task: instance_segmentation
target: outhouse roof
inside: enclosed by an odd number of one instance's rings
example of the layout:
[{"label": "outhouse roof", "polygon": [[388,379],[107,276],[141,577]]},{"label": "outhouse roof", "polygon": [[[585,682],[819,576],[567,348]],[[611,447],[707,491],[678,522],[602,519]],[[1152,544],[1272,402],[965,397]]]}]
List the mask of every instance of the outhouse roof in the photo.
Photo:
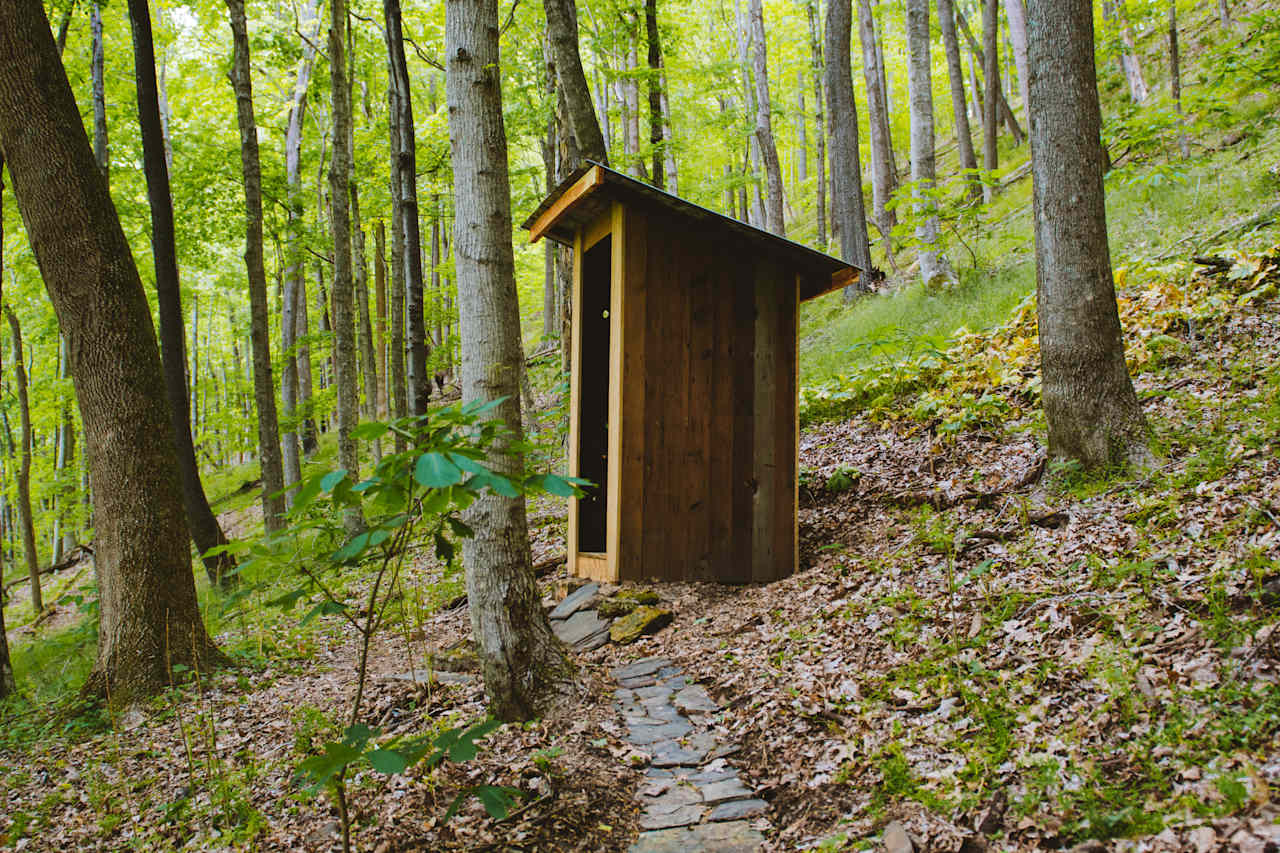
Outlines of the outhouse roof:
[{"label": "outhouse roof", "polygon": [[587,161],[559,185],[522,224],[531,234],[531,243],[544,236],[561,244],[572,246],[576,233],[599,217],[613,201],[646,203],[659,206],[670,214],[747,244],[793,268],[802,276],[801,299],[809,299],[854,283],[865,272],[856,266],[790,240],[700,206],[598,163]]}]

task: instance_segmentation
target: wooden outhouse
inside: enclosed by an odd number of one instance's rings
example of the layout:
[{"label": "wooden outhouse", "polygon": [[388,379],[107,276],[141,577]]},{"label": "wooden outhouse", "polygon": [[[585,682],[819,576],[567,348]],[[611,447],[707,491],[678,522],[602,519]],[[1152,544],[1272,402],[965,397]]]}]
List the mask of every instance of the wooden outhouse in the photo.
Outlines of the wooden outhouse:
[{"label": "wooden outhouse", "polygon": [[768,582],[790,575],[797,567],[797,324],[799,303],[853,282],[860,273],[849,264],[690,203],[603,166],[591,163],[571,175],[524,223],[534,241],[544,236],[574,249],[569,473],[599,485],[569,504],[567,563],[572,574],[600,580],[710,580],[726,583]]}]

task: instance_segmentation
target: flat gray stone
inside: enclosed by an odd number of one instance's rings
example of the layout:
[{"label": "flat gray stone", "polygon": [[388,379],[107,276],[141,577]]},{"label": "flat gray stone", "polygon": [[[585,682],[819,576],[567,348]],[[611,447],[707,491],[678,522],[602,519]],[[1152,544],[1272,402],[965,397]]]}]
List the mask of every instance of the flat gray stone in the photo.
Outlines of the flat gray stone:
[{"label": "flat gray stone", "polygon": [[658,815],[670,813],[679,808],[702,803],[702,798],[698,792],[692,788],[674,785],[658,795],[653,797],[643,796],[638,800],[643,807],[645,815]]},{"label": "flat gray stone", "polygon": [[710,697],[704,688],[699,685],[689,685],[680,690],[675,696],[673,701],[676,707],[687,713],[712,713],[718,711],[719,707]]},{"label": "flat gray stone", "polygon": [[642,701],[661,698],[664,702],[670,696],[673,691],[669,688],[660,684],[653,684],[655,685],[639,687],[634,691],[638,699]]},{"label": "flat gray stone", "polygon": [[405,681],[423,684],[433,683],[450,684],[471,684],[477,682],[479,677],[469,673],[457,673],[445,671],[421,669],[409,672],[384,676],[384,680],[392,680]]},{"label": "flat gray stone", "polygon": [[591,651],[599,648],[607,644],[610,639],[609,631],[606,623],[606,627],[596,633],[574,643],[574,648],[580,651]]},{"label": "flat gray stone", "polygon": [[724,769],[712,771],[703,771],[690,776],[687,781],[699,785],[703,785],[715,783],[737,778],[737,771],[732,769]]},{"label": "flat gray stone", "polygon": [[556,606],[549,614],[550,620],[563,620],[567,619],[580,610],[594,599],[598,593],[600,588],[598,583],[588,583],[571,593]]},{"label": "flat gray stone", "polygon": [[641,676],[651,675],[672,663],[669,659],[650,657],[610,670],[612,677],[619,680]]},{"label": "flat gray stone", "polygon": [[688,679],[683,675],[676,675],[664,679],[659,682],[673,691],[681,690],[689,684]]},{"label": "flat gray stone", "polygon": [[702,805],[686,805],[663,814],[657,814],[643,813],[639,819],[639,827],[643,830],[652,830],[687,826],[698,822],[702,819],[703,809]]},{"label": "flat gray stone", "polygon": [[594,611],[581,611],[574,614],[566,620],[553,622],[553,630],[557,637],[567,644],[573,645],[603,630],[607,630],[609,624],[600,618]]},{"label": "flat gray stone", "polygon": [[669,770],[650,767],[645,772],[646,777],[653,779],[670,779],[674,778],[674,774]]},{"label": "flat gray stone", "polygon": [[759,799],[746,799],[721,803],[711,810],[707,818],[709,822],[737,820],[763,814],[768,808],[768,803]]},{"label": "flat gray stone", "polygon": [[741,748],[739,744],[722,744],[711,750],[708,754],[709,761],[729,756],[734,754],[740,752]]},{"label": "flat gray stone", "polygon": [[701,764],[706,752],[702,750],[687,749],[672,741],[655,744],[652,765],[659,768],[668,767],[696,766]]},{"label": "flat gray stone", "polygon": [[630,702],[634,703],[636,699],[634,692],[630,689],[620,687],[614,691],[614,698],[620,703]]},{"label": "flat gray stone", "polygon": [[657,683],[652,675],[639,675],[620,679],[619,684],[624,687],[633,689],[651,687]]},{"label": "flat gray stone", "polygon": [[628,853],[688,853],[692,851],[713,851],[717,853],[754,853],[764,846],[766,838],[746,821],[734,821],[644,832],[629,849]]},{"label": "flat gray stone", "polygon": [[626,739],[633,744],[638,745],[656,744],[672,741],[685,735],[692,731],[691,725],[683,719],[678,719],[656,725],[643,725],[631,726]]},{"label": "flat gray stone", "polygon": [[755,791],[736,777],[697,786],[706,805],[714,805],[732,800],[747,799],[754,796]]},{"label": "flat gray stone", "polygon": [[[659,679],[664,679],[683,674],[682,671],[678,666],[671,665],[669,666],[664,666],[656,671],[656,677]],[[668,661],[666,663],[670,664],[672,662]]]},{"label": "flat gray stone", "polygon": [[708,732],[702,731],[698,731],[686,738],[684,742],[684,746],[689,749],[703,752],[704,756],[717,746],[717,742],[714,736]]}]

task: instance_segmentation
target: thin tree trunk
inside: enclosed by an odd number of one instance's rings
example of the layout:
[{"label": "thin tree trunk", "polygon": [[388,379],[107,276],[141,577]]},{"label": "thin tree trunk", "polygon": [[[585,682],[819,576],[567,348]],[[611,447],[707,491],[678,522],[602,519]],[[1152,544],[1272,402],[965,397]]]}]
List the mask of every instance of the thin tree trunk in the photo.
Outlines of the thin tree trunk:
[{"label": "thin tree trunk", "polygon": [[63,11],[63,15],[60,21],[55,40],[55,45],[57,53],[61,57],[64,53],[71,20],[76,7],[76,0],[71,0]]},{"label": "thin tree trunk", "polygon": [[888,108],[883,80],[883,70],[870,0],[858,0],[859,30],[865,84],[868,95],[868,106],[874,218],[887,254],[892,256],[892,229],[897,223],[896,210],[887,207],[898,185],[888,118]]},{"label": "thin tree trunk", "polygon": [[[854,100],[850,58],[852,16],[850,0],[828,0],[824,42],[826,111],[829,118],[833,229],[840,235],[842,258],[865,271],[871,268],[865,212],[862,191],[856,104]],[[844,298],[847,303],[867,287],[861,278],[859,284],[846,288]]]},{"label": "thin tree trunk", "polygon": [[825,249],[827,245],[826,200],[826,114],[824,106],[823,79],[825,75],[821,41],[819,33],[817,0],[806,0],[806,12],[810,44],[811,67],[810,71],[816,115],[815,137],[816,143],[816,227],[819,247]]},{"label": "thin tree trunk", "polygon": [[565,100],[565,117],[581,157],[608,165],[608,153],[595,112],[581,63],[576,6],[574,0],[543,0],[549,40],[557,78]]},{"label": "thin tree trunk", "polygon": [[929,0],[908,0],[906,9],[910,114],[911,170],[913,193],[913,210],[918,223],[914,234],[920,244],[919,255],[921,277],[927,287],[934,287],[951,277],[950,269],[937,250],[938,228],[936,204],[931,195],[935,179],[935,153],[930,51]]},{"label": "thin tree trunk", "polygon": [[246,213],[246,246],[244,255],[247,269],[251,314],[250,323],[255,401],[258,418],[258,439],[263,487],[262,500],[265,530],[269,533],[280,531],[284,524],[283,474],[268,331],[269,313],[263,256],[261,179],[256,123],[252,98],[249,46],[246,27],[244,0],[228,0],[235,51],[231,76],[236,95]]},{"label": "thin tree trunk", "polygon": [[180,481],[162,371],[147,299],[113,204],[94,157],[41,4],[36,0],[0,0],[0,109],[0,147],[4,150],[30,244],[68,345],[92,473],[96,520],[95,559],[99,584],[98,656],[84,690],[109,697],[119,707],[165,686],[170,665],[180,664],[205,670],[223,660],[205,632],[196,597]]},{"label": "thin tree trunk", "polygon": [[984,45],[983,52],[984,66],[983,70],[985,87],[983,128],[984,132],[984,169],[989,175],[983,189],[984,202],[990,203],[994,194],[994,185],[991,177],[998,167],[997,135],[998,131],[998,100],[1002,97],[999,84],[998,67],[998,0],[982,0]]},{"label": "thin tree trunk", "polygon": [[648,179],[647,172],[641,153],[640,136],[640,114],[639,81],[636,75],[638,68],[638,30],[639,24],[637,16],[631,15],[628,20],[628,45],[627,66],[630,76],[622,81],[627,109],[628,172],[638,179],[644,181]]},{"label": "thin tree trunk", "polygon": [[[74,401],[64,398],[57,456],[57,466],[59,473],[59,517],[62,524],[62,537],[58,547],[60,554],[53,562],[58,562],[62,553],[68,552],[75,547],[77,534],[74,522],[75,515],[73,508],[76,486],[74,475],[68,483],[68,472],[74,467],[76,439],[76,430],[73,410]],[[60,366],[60,377],[64,380],[70,379],[69,368],[69,357],[65,336],[60,336],[59,360]]]},{"label": "thin tree trunk", "polygon": [[1030,69],[1028,58],[1027,33],[1024,0],[1004,0],[1008,25],[1007,32],[1012,45],[1012,52],[1019,83],[1019,93],[1025,109],[1029,110],[1029,89]]},{"label": "thin tree trunk", "polygon": [[1121,61],[1132,99],[1137,104],[1144,104],[1149,96],[1149,90],[1143,74],[1124,0],[1116,0],[1115,5],[1116,20],[1122,44]]},{"label": "thin tree trunk", "polygon": [[[953,115],[957,138],[960,166],[966,171],[970,197],[976,199],[982,196],[982,184],[977,174],[977,163],[973,146],[964,89],[964,81],[955,22],[953,0],[936,0],[941,34],[946,56],[953,108]],[[1020,4],[1022,0],[1008,0]]]},{"label": "thin tree trunk", "polygon": [[226,545],[227,541],[209,505],[202,486],[191,432],[186,380],[185,339],[177,263],[172,197],[158,102],[150,17],[147,0],[129,0],[128,6],[133,38],[138,109],[151,220],[161,352],[183,495],[190,533],[202,558],[210,581],[218,584],[235,566],[235,560],[226,552],[204,557],[209,551]]},{"label": "thin tree trunk", "polygon": [[[998,121],[1002,121],[1014,139],[1014,146],[1020,145],[1024,134],[1016,119],[1013,112],[1004,96],[997,78],[996,87],[999,97],[997,106],[998,112]],[[956,11],[956,19],[960,29],[973,53],[978,59],[979,63],[984,69],[984,75],[987,62],[987,51],[979,44],[969,27],[966,17],[957,6]],[[985,96],[981,99],[983,106],[983,114],[985,117]],[[989,0],[981,0],[985,4]]]},{"label": "thin tree trunk", "polygon": [[1031,79],[1032,114],[1030,119],[1037,271],[1037,308],[1043,382],[1042,393],[1050,457],[1077,460],[1088,468],[1149,459],[1145,419],[1128,373],[1109,255],[1104,194],[1100,112],[1095,73],[1092,4],[1089,0],[1031,0],[1029,7],[1029,58],[1037,73]]},{"label": "thin tree trunk", "polygon": [[[0,587],[0,700],[16,692],[16,681],[11,661],[7,639],[7,631],[4,618],[3,609],[5,603],[3,589]],[[0,151],[0,305],[3,305],[3,279],[4,267],[3,258],[4,236],[3,200],[4,192],[4,155]],[[6,546],[4,539],[0,539],[0,579],[4,578],[4,557]],[[6,536],[8,532],[5,515],[8,509],[7,503],[0,502],[0,525],[4,525]],[[3,366],[0,362],[0,380],[3,376]]]},{"label": "thin tree trunk", "polygon": [[109,183],[110,159],[105,103],[103,29],[99,4],[95,0],[91,4],[90,13],[92,36],[91,71],[94,124],[93,148],[96,160],[104,177]]},{"label": "thin tree trunk", "polygon": [[758,143],[766,179],[767,199],[765,212],[766,228],[773,233],[784,236],[783,190],[780,166],[771,123],[772,104],[769,89],[767,69],[767,53],[762,0],[750,0],[748,9],[752,47],[752,68],[756,94],[756,116],[755,135]]},{"label": "thin tree trunk", "polygon": [[665,166],[664,123],[662,101],[662,56],[657,17],[657,0],[645,0],[645,13],[648,69],[647,88],[651,153],[651,183],[660,190],[665,188]]},{"label": "thin tree trunk", "polygon": [[[350,210],[352,245],[352,262],[354,266],[353,293],[356,308],[354,318],[356,325],[355,336],[357,340],[365,398],[365,414],[367,419],[376,419],[378,408],[378,371],[374,348],[372,321],[370,313],[366,256],[366,243],[359,202],[359,191],[354,159],[355,144],[354,133],[354,118],[351,107],[356,73],[354,34],[354,28],[348,25],[346,34],[348,53],[348,107],[347,136],[349,163],[348,181],[350,194]],[[381,460],[381,440],[374,440],[372,448],[375,460]]]},{"label": "thin tree trunk", "polygon": [[1190,155],[1189,143],[1184,126],[1185,122],[1181,98],[1180,59],[1176,0],[1169,0],[1169,32],[1170,76],[1171,92],[1178,117],[1179,132],[1178,137],[1180,156],[1186,160]]},{"label": "thin tree trunk", "polygon": [[1233,23],[1228,6],[1227,0],[1218,0],[1217,7],[1220,25],[1224,27],[1231,27]]},{"label": "thin tree trunk", "polygon": [[[401,113],[398,103],[399,96],[393,82],[388,93],[390,108],[389,132],[392,155],[391,168],[392,232],[390,306],[389,372],[391,389],[389,396],[393,417],[397,419],[407,417],[409,413],[407,392],[405,380],[404,325],[405,281],[406,276],[403,186],[398,174],[401,145],[399,124]],[[397,433],[394,440],[397,454],[407,449],[404,437]]]},{"label": "thin tree trunk", "polygon": [[20,465],[17,475],[17,499],[19,514],[19,525],[30,581],[31,603],[33,612],[38,615],[44,611],[39,576],[39,559],[36,544],[32,506],[30,494],[30,477],[32,458],[32,429],[28,391],[28,384],[21,332],[18,320],[11,308],[6,306],[4,310],[12,336],[14,371],[21,423]]},{"label": "thin tree trunk", "polygon": [[660,91],[661,110],[663,115],[663,145],[665,173],[665,179],[668,191],[674,194],[679,194],[679,178],[672,121],[672,115],[669,103],[669,87],[665,70],[665,58],[660,71],[661,80]]},{"label": "thin tree trunk", "polygon": [[405,295],[405,346],[407,356],[406,377],[409,411],[415,415],[426,415],[431,383],[427,368],[428,354],[424,314],[424,283],[417,188],[416,141],[410,80],[404,49],[399,0],[383,0],[384,12],[393,86],[396,92],[398,157],[393,175],[399,182]]},{"label": "thin tree trunk", "polygon": [[[521,366],[520,321],[514,274],[506,136],[502,118],[496,0],[446,0],[446,79],[457,223],[455,246],[462,345],[462,382],[464,402],[482,402],[505,397],[493,414],[511,429],[511,439],[520,440],[521,428],[518,385]],[[524,497],[510,499],[491,493],[479,498],[467,513],[475,535],[462,543],[473,635],[481,663],[491,713],[503,720],[529,720],[544,710],[551,695],[570,677],[571,666],[550,628],[531,569]],[[507,474],[522,471],[522,458],[505,442],[489,454],[488,465]]]}]

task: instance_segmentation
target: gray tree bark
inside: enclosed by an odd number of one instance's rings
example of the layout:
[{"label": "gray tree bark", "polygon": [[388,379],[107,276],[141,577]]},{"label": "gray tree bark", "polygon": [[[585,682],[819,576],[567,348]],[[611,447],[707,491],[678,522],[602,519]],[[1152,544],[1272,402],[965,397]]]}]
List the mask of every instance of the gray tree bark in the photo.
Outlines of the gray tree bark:
[{"label": "gray tree bark", "polygon": [[246,214],[246,246],[244,255],[247,269],[251,311],[250,326],[254,382],[254,395],[258,418],[258,432],[263,488],[264,527],[269,533],[278,531],[284,527],[283,471],[270,349],[269,314],[263,253],[261,176],[256,123],[253,107],[249,48],[243,0],[227,0],[233,33],[234,51],[231,77],[236,96]]},{"label": "gray tree bark", "polygon": [[913,211],[917,221],[915,235],[920,244],[919,257],[921,277],[927,287],[935,286],[952,277],[949,265],[937,252],[938,224],[935,202],[930,196],[935,180],[935,154],[930,49],[929,0],[907,0],[906,7],[910,117],[911,172],[913,187]]},{"label": "gray tree bark", "polygon": [[[964,81],[955,22],[953,0],[936,0],[939,22],[947,63],[949,80],[952,98],[954,122],[957,136],[960,167],[968,172],[968,183],[970,196],[975,199],[980,198],[982,193],[982,184],[976,173],[978,167],[973,146],[964,89]],[[1010,0],[1010,2],[1021,2],[1021,0]]]},{"label": "gray tree bark", "polygon": [[[354,481],[360,481],[358,445],[351,432],[359,424],[358,403],[358,379],[353,302],[353,270],[350,207],[352,115],[345,54],[347,22],[346,0],[330,0],[330,24],[328,41],[333,129],[333,148],[329,174],[331,201],[330,224],[334,250],[334,269],[331,292],[332,298],[334,342],[334,382],[336,389],[336,419],[339,463]],[[357,506],[344,509],[344,527],[349,535],[356,535],[365,528],[362,511]]]},{"label": "gray tree bark", "polygon": [[[354,319],[356,326],[355,336],[357,341],[365,404],[364,411],[367,418],[376,420],[378,409],[378,369],[374,350],[372,317],[370,313],[365,233],[361,217],[359,198],[359,186],[355,166],[354,118],[351,106],[354,101],[354,83],[357,72],[355,59],[354,28],[348,23],[346,36],[348,53],[348,96],[347,147],[350,168],[348,176],[352,243],[353,283],[353,295],[356,309]],[[381,440],[375,440],[372,445],[375,460],[381,460]]]},{"label": "gray tree bark", "polygon": [[1026,16],[1024,4],[1025,0],[1004,0],[1008,25],[1007,32],[1012,45],[1014,62],[1018,77],[1019,91],[1025,109],[1029,109],[1029,89],[1030,69],[1028,58]]},{"label": "gray tree bark", "polygon": [[30,412],[27,376],[20,325],[15,314],[9,306],[5,306],[4,311],[12,336],[14,374],[19,406],[21,428],[20,439],[20,464],[17,474],[17,501],[19,513],[19,525],[30,581],[31,605],[34,613],[38,615],[44,611],[39,575],[39,560],[35,538],[33,512],[30,494],[30,476],[32,460],[32,426]]},{"label": "gray tree bark", "polygon": [[[390,145],[392,153],[390,190],[391,200],[391,282],[389,300],[390,327],[389,340],[389,402],[395,419],[407,417],[409,413],[408,397],[405,379],[405,331],[404,314],[406,277],[404,211],[402,200],[403,185],[398,174],[401,143],[398,119],[389,122]],[[398,94],[393,82],[388,91],[389,112],[392,119],[399,115]],[[397,454],[408,448],[404,437],[397,433],[394,440]]]},{"label": "gray tree bark", "polygon": [[90,15],[92,36],[91,71],[94,126],[93,148],[96,160],[104,176],[109,182],[110,156],[106,118],[105,97],[103,28],[100,7],[96,0],[90,5]]},{"label": "gray tree bark", "polygon": [[[0,700],[16,692],[16,682],[7,641],[7,631],[4,619],[3,607],[5,603],[3,589],[0,589]],[[4,167],[3,153],[0,153],[0,304],[3,304],[3,281],[4,265],[3,261],[4,229],[3,225]],[[4,561],[5,543],[0,539],[0,578],[4,577]],[[3,521],[3,510],[7,507],[0,508],[0,521]],[[0,378],[3,378],[3,366],[0,362]],[[0,360],[4,356],[0,352]]]},{"label": "gray tree bark", "polygon": [[[456,206],[455,256],[462,349],[462,385],[464,402],[478,402],[506,398],[493,414],[509,425],[512,440],[521,438],[519,383],[521,367],[520,324],[515,284],[506,139],[501,103],[496,0],[446,0],[446,84]],[[529,719],[541,713],[553,691],[570,676],[570,664],[550,628],[532,572],[524,499],[487,494],[468,509],[468,522],[477,534],[462,543],[471,621],[492,714],[503,720]],[[496,470],[519,475],[524,461],[505,443],[491,452],[487,463]]]},{"label": "gray tree bark", "polygon": [[889,208],[888,204],[897,188],[897,178],[888,119],[888,107],[883,86],[883,70],[881,65],[874,20],[870,0],[858,0],[859,30],[864,76],[868,98],[868,107],[874,220],[881,235],[886,251],[892,254],[891,232],[897,221],[896,211]]},{"label": "gray tree bark", "polygon": [[754,80],[756,97],[756,117],[755,132],[766,180],[765,227],[774,234],[785,235],[783,187],[779,160],[771,123],[772,104],[770,96],[767,68],[767,53],[762,0],[750,0],[748,10],[752,47],[752,75]]},{"label": "gray tree bark", "polygon": [[581,157],[608,165],[608,152],[597,119],[580,58],[577,13],[574,0],[544,0],[543,4],[556,76],[565,99],[565,117]]},{"label": "gray tree bark", "polygon": [[648,70],[647,90],[651,152],[651,181],[656,188],[665,189],[665,163],[664,124],[662,98],[663,81],[662,76],[662,56],[657,14],[657,0],[645,0],[645,15]]},{"label": "gray tree bark", "polygon": [[1126,367],[1123,341],[1109,256],[1103,181],[1104,157],[1100,140],[1101,124],[1094,60],[1092,3],[1087,0],[1031,0],[1029,7],[1029,58],[1035,73],[1030,81],[1031,111],[1030,123],[1037,271],[1037,302],[1042,375],[1042,396],[1051,458],[1076,459],[1088,468],[1148,459],[1146,423]]},{"label": "gray tree bark", "polygon": [[826,115],[824,107],[823,80],[825,75],[821,41],[819,32],[817,0],[807,0],[806,9],[810,44],[811,66],[810,71],[816,115],[815,139],[816,143],[816,226],[819,246],[825,249],[827,245],[827,227],[826,216],[827,210],[826,187],[827,180],[826,163]]},{"label": "gray tree bark", "polygon": [[[824,40],[826,110],[829,120],[830,155],[832,184],[832,213],[833,229],[839,234],[843,259],[865,270],[871,269],[865,211],[862,191],[856,104],[854,100],[850,56],[852,17],[850,0],[828,0]],[[858,284],[846,288],[844,297],[846,302],[865,289],[865,284],[861,278]]]},{"label": "gray tree bark", "polygon": [[99,642],[96,662],[84,690],[123,704],[164,687],[172,663],[207,669],[223,659],[205,633],[196,598],[182,494],[160,360],[149,306],[115,209],[94,157],[41,4],[36,0],[0,0],[0,139],[30,243],[61,327],[67,335],[73,379],[84,424],[95,506],[95,558],[99,581]]},{"label": "gray tree bark", "polygon": [[[984,134],[984,158],[983,167],[986,172],[993,173],[998,167],[997,135],[998,131],[998,101],[1002,96],[999,83],[998,58],[998,0],[982,0],[984,45],[983,50],[983,70],[985,87],[983,128]],[[995,192],[989,176],[983,188],[984,202],[990,203]]]}]

